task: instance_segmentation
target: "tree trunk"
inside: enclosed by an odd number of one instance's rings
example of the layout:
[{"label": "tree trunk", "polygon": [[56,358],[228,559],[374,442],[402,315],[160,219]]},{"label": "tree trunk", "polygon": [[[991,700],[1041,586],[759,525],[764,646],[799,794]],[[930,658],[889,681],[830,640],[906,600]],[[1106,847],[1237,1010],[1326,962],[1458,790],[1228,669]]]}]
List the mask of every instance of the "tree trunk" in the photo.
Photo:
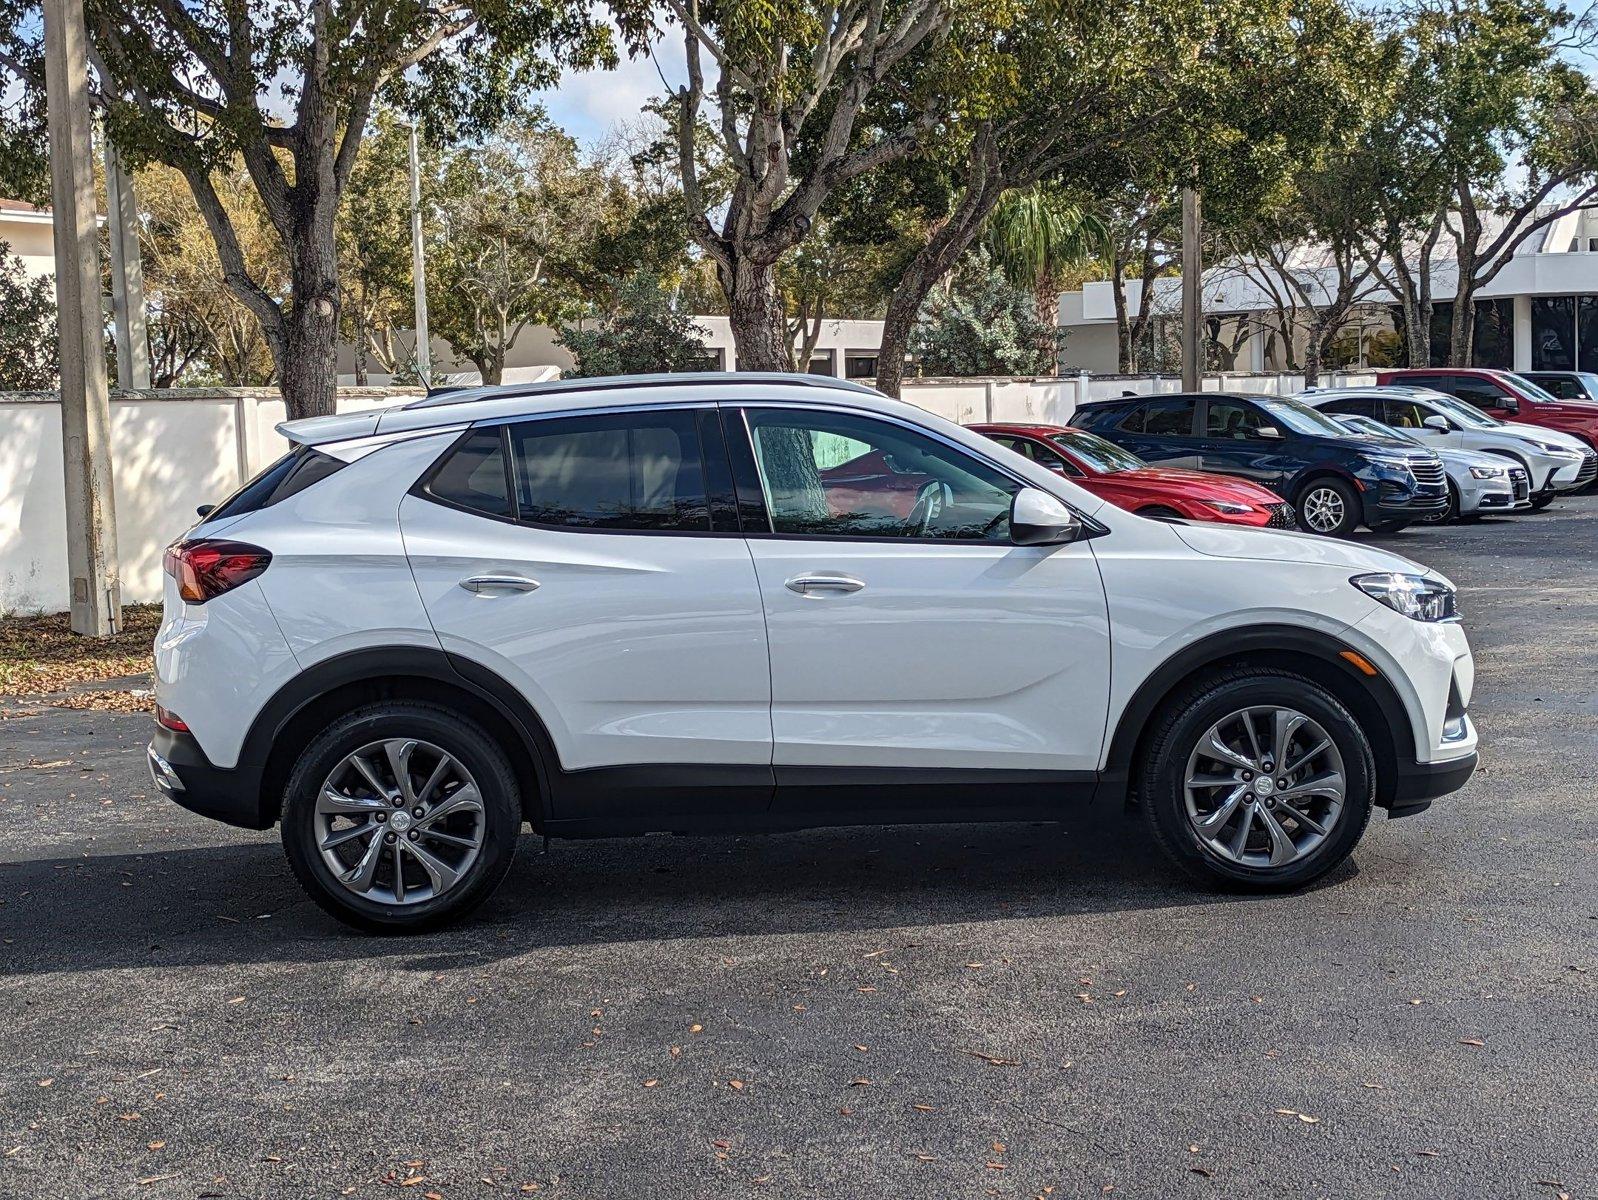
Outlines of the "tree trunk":
[{"label": "tree trunk", "polygon": [[736,365],[739,370],[787,372],[793,369],[786,317],[777,291],[774,266],[755,262],[740,254],[729,266],[718,266],[718,272],[728,303],[729,321],[735,344]]},{"label": "tree trunk", "polygon": [[1310,324],[1306,340],[1304,370],[1305,387],[1318,387],[1321,379],[1321,369],[1325,344],[1328,339],[1327,327],[1324,322],[1316,321]]},{"label": "tree trunk", "polygon": [[1111,275],[1112,289],[1117,329],[1118,357],[1119,373],[1128,375],[1135,374],[1137,369],[1137,354],[1129,319],[1125,285],[1125,270],[1128,263],[1118,252],[1113,258]]},{"label": "tree trunk", "polygon": [[901,395],[910,338],[919,309],[930,287],[929,283],[918,278],[912,279],[912,273],[919,274],[914,260],[890,299],[884,318],[882,338],[879,345],[875,387],[886,395],[897,398]]},{"label": "tree trunk", "polygon": [[283,313],[282,338],[270,345],[289,419],[327,415],[335,412],[337,377],[336,348],[341,300],[331,222],[325,212],[318,211],[299,228],[288,242],[292,301]]}]

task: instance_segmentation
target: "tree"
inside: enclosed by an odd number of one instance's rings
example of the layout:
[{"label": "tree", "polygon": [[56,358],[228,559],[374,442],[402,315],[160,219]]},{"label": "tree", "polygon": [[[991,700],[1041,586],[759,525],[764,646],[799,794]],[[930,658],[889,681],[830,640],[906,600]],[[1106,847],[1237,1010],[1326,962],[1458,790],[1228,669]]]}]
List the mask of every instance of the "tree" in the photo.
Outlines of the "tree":
[{"label": "tree", "polygon": [[0,240],[0,390],[50,390],[56,387],[57,359],[56,303],[50,280],[41,277],[29,278],[19,257],[11,254],[9,243]]},{"label": "tree", "polygon": [[[790,367],[791,342],[776,277],[777,263],[812,232],[821,208],[840,187],[907,154],[939,121],[941,107],[936,97],[905,97],[911,56],[934,54],[953,19],[947,0],[848,0],[838,5],[791,0],[770,4],[700,4],[698,0],[666,0],[666,7],[683,31],[687,83],[676,92],[679,173],[690,232],[714,265],[726,303],[740,363],[752,369],[781,370]],[[710,98],[716,147],[732,180],[719,221],[702,184],[706,55],[718,70]],[[901,99],[901,121],[873,136],[861,138],[860,115],[869,100],[889,90]]]},{"label": "tree", "polygon": [[[335,218],[373,108],[382,100],[425,117],[434,133],[464,134],[493,125],[525,88],[554,84],[561,63],[614,62],[609,27],[591,18],[587,5],[548,0],[451,0],[438,4],[385,0],[353,5],[314,0],[301,4],[249,4],[236,0],[86,0],[86,16],[106,129],[132,166],[159,161],[181,170],[214,239],[228,285],[261,324],[291,416],[299,417],[331,410],[336,376],[334,350],[343,298],[338,285]],[[211,173],[236,158],[242,162],[288,265],[289,289],[279,294],[251,275]],[[42,91],[41,30],[35,0],[0,0],[0,65],[30,92]]]},{"label": "tree", "polygon": [[[1401,10],[1401,83],[1385,119],[1372,124],[1366,152],[1393,180],[1373,230],[1381,247],[1379,272],[1402,302],[1412,366],[1429,364],[1431,317],[1438,274],[1454,276],[1448,358],[1457,366],[1471,363],[1477,292],[1497,277],[1528,238],[1598,197],[1598,96],[1587,76],[1563,58],[1564,40],[1574,21],[1568,9],[1539,0],[1413,0]],[[1435,256],[1439,244],[1451,244],[1454,265],[1439,272]]]},{"label": "tree", "polygon": [[439,229],[431,259],[435,265],[432,314],[437,332],[476,364],[485,383],[500,383],[506,356],[526,326],[576,314],[605,282],[592,266],[596,247],[620,224],[620,198],[603,166],[582,161],[576,142],[538,115],[509,125],[483,145],[456,150],[447,156],[431,198]]},{"label": "tree", "polygon": [[1054,375],[1065,338],[1053,313],[1040,320],[1032,290],[1016,286],[983,255],[978,255],[962,267],[948,292],[935,289],[913,331],[911,346],[922,373],[937,376]]},{"label": "tree", "polygon": [[562,324],[558,341],[572,353],[577,364],[566,372],[567,377],[583,377],[689,371],[703,368],[707,354],[702,335],[691,316],[672,307],[670,296],[656,277],[640,271],[626,279],[615,281],[612,301],[605,310],[591,310],[582,323]]},{"label": "tree", "polygon": [[353,350],[356,385],[368,383],[368,364],[374,357],[381,371],[393,377],[414,359],[414,349],[405,350],[398,333],[414,324],[409,175],[409,130],[394,112],[386,111],[376,117],[362,145],[341,202],[336,229],[343,334]]},{"label": "tree", "polygon": [[955,117],[928,152],[948,162],[952,187],[947,211],[908,265],[887,309],[876,385],[891,394],[897,392],[908,328],[924,297],[973,242],[1003,195],[1049,177],[1089,195],[1133,178],[1162,197],[1195,180],[1222,201],[1322,139],[1339,115],[1328,99],[1341,93],[1339,47],[1360,24],[1335,0],[1236,0],[1224,5],[1194,5],[1182,0],[1136,0],[1124,5],[1081,5],[1061,0],[1029,0],[1012,8],[985,38],[957,33],[951,38],[967,51],[960,72],[937,86],[952,98]]},{"label": "tree", "polygon": [[1103,221],[1091,214],[1058,186],[1038,184],[1002,195],[982,232],[982,241],[987,253],[1013,286],[1029,290],[1034,298],[1036,321],[1041,330],[1038,347],[1040,353],[1054,349],[1053,331],[1058,325],[1058,298],[1067,274],[1097,260],[1108,243],[1109,231]]},{"label": "tree", "polygon": [[[139,237],[144,275],[153,387],[220,385],[228,386],[266,386],[275,381],[276,368],[262,325],[229,285],[216,243],[195,205],[185,177],[175,168],[153,165],[142,170],[135,179],[142,210]],[[252,278],[279,295],[288,292],[289,278],[280,243],[243,166],[232,162],[212,171],[211,185],[233,231],[237,253]]]}]

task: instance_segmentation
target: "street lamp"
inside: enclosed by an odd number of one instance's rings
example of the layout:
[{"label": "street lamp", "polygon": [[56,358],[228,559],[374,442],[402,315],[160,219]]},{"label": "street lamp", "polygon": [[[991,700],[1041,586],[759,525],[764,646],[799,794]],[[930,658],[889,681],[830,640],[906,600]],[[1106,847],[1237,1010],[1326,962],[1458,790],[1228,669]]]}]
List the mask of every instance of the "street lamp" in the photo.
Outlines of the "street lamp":
[{"label": "street lamp", "polygon": [[419,163],[418,130],[417,123],[413,120],[409,125],[409,159],[411,226],[413,264],[415,357],[419,376],[424,387],[432,388],[432,375],[425,270],[425,256],[422,221]]}]

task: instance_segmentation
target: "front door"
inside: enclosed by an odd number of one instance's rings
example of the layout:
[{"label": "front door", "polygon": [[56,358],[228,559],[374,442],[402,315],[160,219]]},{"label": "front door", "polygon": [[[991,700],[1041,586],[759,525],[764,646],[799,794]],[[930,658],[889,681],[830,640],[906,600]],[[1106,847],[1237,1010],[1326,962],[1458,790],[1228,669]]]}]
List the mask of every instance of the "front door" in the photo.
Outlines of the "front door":
[{"label": "front door", "polygon": [[1008,540],[1008,514],[1017,481],[966,450],[889,419],[841,410],[752,406],[724,410],[748,538],[766,614],[772,681],[772,725],[780,804],[812,803],[803,782],[854,782],[861,790],[831,790],[863,810],[937,806],[953,797],[936,784],[969,777],[960,805],[1004,807],[1007,792],[980,784],[1033,778],[1058,784],[1089,779],[1097,767],[1107,715],[1109,656],[1106,602],[1092,546],[1085,542],[1053,547],[1018,547]]},{"label": "front door", "polygon": [[1198,402],[1195,398],[1167,397],[1151,399],[1135,409],[1111,430],[1095,430],[1153,465],[1202,470],[1202,450],[1196,427]]},{"label": "front door", "polygon": [[[1246,401],[1228,398],[1206,400],[1202,449],[1202,466],[1204,470],[1245,478],[1280,493],[1291,477],[1293,462],[1284,452],[1287,444],[1277,423],[1257,406]],[[1261,429],[1276,429],[1278,436],[1268,438],[1261,435]]]},{"label": "front door", "polygon": [[[698,811],[720,807],[763,812],[771,797],[770,691],[764,615],[751,556],[736,526],[727,460],[715,410],[710,406],[547,417],[480,429],[465,438],[400,509],[407,554],[442,648],[491,669],[522,692],[547,727],[563,768],[593,785],[555,791],[559,818],[613,815],[631,805]],[[689,779],[687,768],[704,769],[701,788],[666,785]],[[562,808],[561,795],[585,798]]]}]

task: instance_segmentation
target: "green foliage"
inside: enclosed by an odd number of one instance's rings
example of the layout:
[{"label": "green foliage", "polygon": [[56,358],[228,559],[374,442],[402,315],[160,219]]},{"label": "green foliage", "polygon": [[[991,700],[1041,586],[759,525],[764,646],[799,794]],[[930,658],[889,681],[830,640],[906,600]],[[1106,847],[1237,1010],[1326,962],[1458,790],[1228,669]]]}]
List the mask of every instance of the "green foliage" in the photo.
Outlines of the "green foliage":
[{"label": "green foliage", "polygon": [[576,365],[565,373],[568,378],[698,370],[705,366],[708,352],[692,316],[673,307],[671,296],[654,276],[639,271],[625,279],[613,281],[611,302],[603,309],[594,309],[580,322],[562,323],[558,341],[576,358]]},{"label": "green foliage", "polygon": [[19,257],[11,254],[9,243],[0,240],[0,391],[19,390],[48,390],[56,387],[58,354],[55,299],[49,280],[42,278],[29,278]]},{"label": "green foliage", "polygon": [[978,256],[959,270],[949,291],[933,290],[911,336],[911,348],[922,374],[937,376],[1054,375],[1066,335],[1056,324],[1038,320],[1031,290],[1016,287],[984,256]]},{"label": "green foliage", "polygon": [[374,357],[383,373],[396,374],[404,364],[407,352],[397,339],[398,332],[414,324],[409,176],[409,131],[394,112],[384,111],[374,119],[342,197],[336,229],[341,294],[341,335],[354,347],[358,377],[365,374],[367,361]]}]

